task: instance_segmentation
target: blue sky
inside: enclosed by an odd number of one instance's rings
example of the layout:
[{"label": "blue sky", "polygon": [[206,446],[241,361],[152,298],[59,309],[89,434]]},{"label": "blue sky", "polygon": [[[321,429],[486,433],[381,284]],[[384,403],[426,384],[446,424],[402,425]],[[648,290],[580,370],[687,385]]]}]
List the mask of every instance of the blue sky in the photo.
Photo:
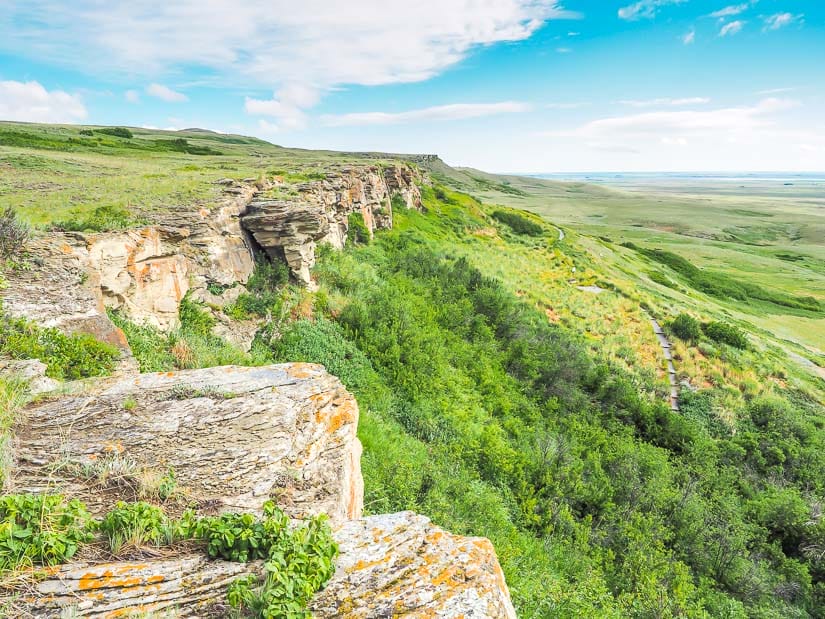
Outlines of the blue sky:
[{"label": "blue sky", "polygon": [[825,171],[825,3],[820,0],[459,0],[303,0],[164,0],[73,0],[0,0],[0,119],[181,128],[196,126],[257,136],[283,145],[331,149],[437,153],[450,163],[503,172],[746,170]]}]

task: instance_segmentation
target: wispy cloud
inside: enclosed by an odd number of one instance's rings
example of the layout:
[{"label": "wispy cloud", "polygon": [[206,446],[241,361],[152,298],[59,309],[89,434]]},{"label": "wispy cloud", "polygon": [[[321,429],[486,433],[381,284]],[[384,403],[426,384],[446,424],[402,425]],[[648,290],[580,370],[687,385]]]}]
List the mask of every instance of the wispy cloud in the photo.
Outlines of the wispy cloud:
[{"label": "wispy cloud", "polygon": [[321,120],[325,125],[334,127],[341,126],[386,125],[425,121],[437,121],[456,120],[483,117],[502,114],[523,113],[533,108],[527,103],[512,101],[496,103],[461,103],[430,107],[421,109],[395,113],[385,112],[375,112],[353,113],[334,115],[322,115]]},{"label": "wispy cloud", "polygon": [[124,94],[125,100],[130,103],[138,103],[140,100],[140,93],[136,90],[127,90]]},{"label": "wispy cloud", "polygon": [[782,88],[777,88],[769,89],[758,91],[754,94],[763,95],[770,95],[786,93],[791,92],[798,89],[791,87],[784,87]]},{"label": "wispy cloud", "polygon": [[[351,0],[347,2],[296,2],[292,0],[208,0],[141,0],[75,0],[69,3],[58,0],[0,0],[4,10],[0,24],[0,51],[28,50],[39,59],[101,75],[135,74],[159,82],[197,66],[214,82],[279,91],[287,84],[299,84],[315,90],[320,96],[341,85],[379,85],[426,80],[457,64],[479,47],[528,39],[548,20],[578,18],[582,15],[565,10],[560,0],[416,0],[382,0]],[[284,103],[278,95],[273,101]]]},{"label": "wispy cloud", "polygon": [[147,94],[167,102],[178,103],[188,101],[188,97],[184,94],[176,91],[164,85],[156,83],[151,83],[146,89]]},{"label": "wispy cloud", "polygon": [[690,45],[694,43],[696,34],[694,29],[692,29],[682,36],[681,39],[684,45]]},{"label": "wispy cloud", "polygon": [[667,5],[680,4],[688,0],[639,0],[638,2],[621,8],[618,11],[619,18],[631,21],[641,19],[649,19],[654,17],[660,8]]},{"label": "wispy cloud", "polygon": [[695,110],[665,111],[648,112],[600,119],[589,122],[571,131],[563,132],[549,132],[544,135],[576,137],[600,140],[648,137],[676,139],[685,138],[699,134],[727,134],[746,133],[772,126],[771,116],[797,106],[797,102],[785,99],[767,98],[752,106],[747,106],[699,111]]},{"label": "wispy cloud", "polygon": [[686,97],[684,98],[659,98],[644,100],[619,100],[617,103],[634,107],[674,106],[685,106],[701,104],[706,104],[712,101],[708,98],[702,97]]},{"label": "wispy cloud", "polygon": [[563,54],[568,54],[572,52],[572,49],[567,47],[559,47],[554,50],[558,53]]},{"label": "wispy cloud", "polygon": [[87,117],[87,111],[80,96],[60,90],[48,90],[38,82],[0,81],[0,119],[15,121],[54,123],[78,123]]},{"label": "wispy cloud", "polygon": [[708,16],[719,19],[723,19],[741,14],[746,11],[751,7],[751,2],[744,3],[735,5],[731,5],[712,13]]},{"label": "wispy cloud", "polygon": [[720,37],[731,36],[736,34],[740,32],[744,26],[746,22],[741,20],[736,20],[725,24],[720,28],[719,35]]},{"label": "wispy cloud", "polygon": [[763,18],[764,24],[764,31],[777,30],[795,23],[802,24],[804,21],[804,14],[799,14],[795,15],[791,13],[785,12],[771,15]]}]

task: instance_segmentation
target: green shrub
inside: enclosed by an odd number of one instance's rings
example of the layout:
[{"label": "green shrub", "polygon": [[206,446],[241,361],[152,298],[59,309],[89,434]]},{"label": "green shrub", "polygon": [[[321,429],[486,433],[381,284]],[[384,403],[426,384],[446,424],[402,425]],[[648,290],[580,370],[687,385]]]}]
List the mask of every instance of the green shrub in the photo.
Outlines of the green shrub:
[{"label": "green shrub", "polygon": [[129,139],[134,137],[133,133],[127,128],[123,127],[106,127],[99,129],[95,129],[95,132],[102,134]]},{"label": "green shrub", "polygon": [[363,215],[361,212],[353,212],[348,217],[348,223],[347,238],[350,243],[355,244],[368,244],[371,239],[370,231],[369,230],[365,223]]},{"label": "green shrub", "polygon": [[701,335],[701,330],[699,322],[693,317],[685,313],[681,313],[667,325],[669,331],[674,335],[687,342],[696,342]]},{"label": "green shrub", "polygon": [[146,545],[160,546],[175,541],[175,528],[161,508],[145,502],[127,503],[119,500],[115,506],[104,518],[100,524],[100,530],[106,538],[113,553],[118,554],[124,546],[128,545],[137,548]]},{"label": "green shrub", "polygon": [[203,519],[200,524],[201,535],[207,544],[207,553],[209,557],[239,562],[268,558],[276,545],[289,535],[289,518],[269,500],[264,507],[264,518],[259,520],[253,514],[224,514],[220,516]]},{"label": "green shrub", "polygon": [[81,129],[79,132],[80,135],[87,136],[93,136],[94,134],[92,130],[90,129]]},{"label": "green shrub", "polygon": [[400,193],[393,193],[391,200],[391,206],[394,211],[407,209],[407,204],[403,197]]},{"label": "green shrub", "polygon": [[15,211],[11,206],[6,206],[0,213],[0,259],[7,259],[15,256],[19,254],[28,240],[31,232],[29,226],[20,220],[19,220]]},{"label": "green shrub", "polygon": [[96,208],[91,212],[78,219],[72,219],[55,222],[53,228],[61,230],[84,232],[88,231],[99,232],[125,229],[139,224],[139,220],[133,218],[130,212],[123,207],[111,205],[105,205]]},{"label": "green shrub", "polygon": [[89,334],[79,334],[67,335],[54,328],[42,328],[23,319],[14,319],[0,316],[0,353],[16,359],[38,359],[47,365],[47,375],[53,378],[68,380],[107,375],[113,370],[120,353],[115,347],[97,340]]},{"label": "green shrub", "polygon": [[180,302],[179,309],[179,316],[182,330],[191,333],[203,336],[207,336],[211,335],[212,330],[216,323],[216,319],[203,305],[192,300],[188,292]]},{"label": "green shrub", "polygon": [[648,271],[648,276],[653,282],[666,287],[674,289],[678,289],[677,288],[676,284],[663,273],[657,270]]},{"label": "green shrub", "polygon": [[66,501],[63,496],[46,494],[36,495],[0,495],[0,571],[30,567],[34,565],[53,565],[62,563],[74,556],[80,544],[91,540],[94,525],[84,505],[78,500]]},{"label": "green shrub", "polygon": [[530,236],[541,236],[545,233],[542,226],[513,211],[496,210],[491,214],[493,218],[500,222],[505,224],[518,234]]},{"label": "green shrub", "polygon": [[236,579],[227,590],[227,600],[233,608],[240,609],[264,619],[288,618],[295,619],[312,617],[305,607],[313,596],[335,573],[334,562],[338,549],[324,515],[315,517],[290,532],[288,525],[288,518],[269,501],[264,507],[264,518],[257,522],[254,518],[234,519],[213,519],[207,525],[210,535],[218,538],[218,554],[213,554],[210,542],[210,556],[220,556],[231,560],[235,556],[257,556],[264,559],[264,574],[262,578],[254,575]]},{"label": "green shrub", "polygon": [[739,349],[746,349],[748,346],[748,340],[745,334],[736,326],[726,323],[713,321],[702,325],[702,329],[707,337],[719,343],[724,343]]}]

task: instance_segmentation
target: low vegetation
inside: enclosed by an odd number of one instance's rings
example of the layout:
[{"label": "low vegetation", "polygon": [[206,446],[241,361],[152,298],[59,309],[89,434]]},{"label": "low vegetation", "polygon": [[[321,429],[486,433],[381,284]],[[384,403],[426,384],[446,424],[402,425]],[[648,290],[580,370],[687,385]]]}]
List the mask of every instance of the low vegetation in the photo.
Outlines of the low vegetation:
[{"label": "low vegetation", "polygon": [[[593,351],[584,338],[559,325],[456,254],[472,230],[484,227],[484,216],[475,203],[443,189],[427,194],[428,214],[396,213],[396,228],[342,254],[324,253],[315,272],[319,283],[312,315],[278,327],[281,336],[270,343],[274,359],[322,362],[355,393],[364,412],[359,433],[365,448],[366,505],[375,513],[414,508],[451,530],[487,536],[493,539],[521,616],[658,616],[815,617],[823,605],[822,565],[809,548],[818,547],[824,521],[816,516],[825,478],[825,445],[817,403],[802,391],[778,388],[734,401],[737,433],[718,412],[719,395],[711,389],[686,398],[686,414],[674,414],[658,396],[656,378]],[[726,364],[750,352],[729,348]],[[690,323],[685,335],[696,338],[696,324]],[[698,340],[711,336],[699,327]]]},{"label": "low vegetation", "polygon": [[15,359],[38,359],[47,365],[46,375],[50,377],[63,380],[69,380],[106,375],[111,373],[119,356],[117,349],[110,345],[99,341],[89,334],[79,334],[67,335],[55,328],[44,328],[24,319],[15,319],[0,314],[0,354]]},{"label": "low vegetation", "polygon": [[115,556],[139,551],[147,547],[163,547],[190,540],[199,542],[209,557],[238,562],[246,562],[259,559],[264,561],[264,575],[239,578],[228,587],[227,604],[248,616],[264,619],[311,617],[306,608],[311,597],[334,575],[334,562],[338,549],[324,515],[314,517],[297,527],[291,527],[287,516],[271,502],[265,503],[261,518],[248,514],[226,514],[216,517],[198,517],[188,510],[178,518],[171,518],[158,506],[145,502],[119,502],[100,520],[93,519],[81,501],[65,499],[62,495],[42,494],[38,495],[7,495],[0,498],[0,571],[18,571],[45,565],[56,565],[70,560],[82,546],[99,537]]},{"label": "low vegetation", "polygon": [[19,255],[22,251],[26,243],[30,236],[30,228],[18,218],[15,210],[10,206],[6,206],[0,213],[0,259],[8,259]]},{"label": "low vegetation", "polygon": [[545,233],[544,229],[541,225],[514,211],[496,210],[491,213],[493,218],[505,224],[516,233],[531,236],[541,236]]}]

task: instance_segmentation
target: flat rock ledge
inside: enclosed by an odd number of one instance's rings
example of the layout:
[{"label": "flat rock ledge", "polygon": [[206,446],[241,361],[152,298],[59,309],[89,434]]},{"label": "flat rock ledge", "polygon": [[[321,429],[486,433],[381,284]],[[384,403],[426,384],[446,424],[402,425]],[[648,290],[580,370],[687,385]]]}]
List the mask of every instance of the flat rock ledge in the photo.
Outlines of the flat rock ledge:
[{"label": "flat rock ledge", "polygon": [[320,365],[292,363],[262,367],[228,366],[177,372],[145,374],[121,380],[96,393],[61,398],[27,407],[16,435],[13,489],[19,492],[60,492],[86,500],[94,511],[109,509],[105,496],[64,472],[65,466],[55,471],[55,464],[69,462],[86,465],[115,456],[128,459],[141,468],[162,472],[172,468],[178,484],[191,499],[213,506],[216,511],[259,511],[265,501],[272,499],[293,519],[326,512],[335,523],[362,516],[363,484],[360,467],[361,446],[356,436],[358,409],[355,399]]},{"label": "flat rock ledge", "polygon": [[[386,618],[390,617],[489,618],[516,618],[503,575],[491,544],[485,539],[454,536],[431,524],[427,518],[408,511],[395,514],[369,517],[345,524],[336,531],[340,552],[334,577],[312,602],[310,609],[317,618]],[[235,577],[261,569],[258,563],[242,564],[206,560],[196,554],[171,559],[110,563],[94,565],[69,565],[54,571],[15,603],[26,608],[26,616],[37,619],[59,617],[66,607],[73,608],[78,616],[100,619],[127,616],[133,613],[151,613],[174,609],[178,617],[222,617],[228,614],[223,602],[226,587]]]}]

